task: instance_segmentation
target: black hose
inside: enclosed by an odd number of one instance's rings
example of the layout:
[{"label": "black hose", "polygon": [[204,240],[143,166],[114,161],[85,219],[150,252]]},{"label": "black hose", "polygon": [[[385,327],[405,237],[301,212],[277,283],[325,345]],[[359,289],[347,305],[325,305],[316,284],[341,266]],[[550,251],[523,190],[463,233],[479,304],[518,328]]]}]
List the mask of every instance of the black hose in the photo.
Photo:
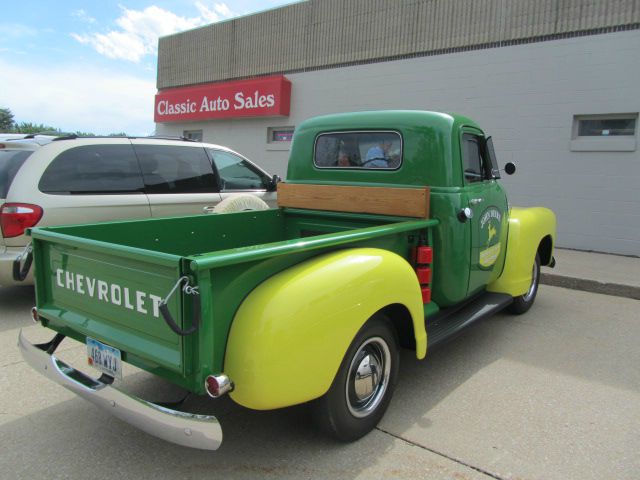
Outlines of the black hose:
[{"label": "black hose", "polygon": [[201,305],[200,294],[195,293],[191,295],[192,297],[192,309],[191,307],[193,318],[191,327],[183,331],[177,324],[170,313],[167,303],[163,302],[160,303],[159,310],[168,326],[170,327],[172,331],[181,336],[186,336],[193,333],[199,329],[201,316]]}]

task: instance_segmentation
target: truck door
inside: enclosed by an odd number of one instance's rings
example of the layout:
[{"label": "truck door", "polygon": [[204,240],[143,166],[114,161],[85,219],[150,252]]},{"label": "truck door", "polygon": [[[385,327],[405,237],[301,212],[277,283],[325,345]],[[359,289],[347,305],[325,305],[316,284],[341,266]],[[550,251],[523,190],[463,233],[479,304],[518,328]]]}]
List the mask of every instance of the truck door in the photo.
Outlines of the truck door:
[{"label": "truck door", "polygon": [[468,288],[468,296],[481,290],[499,275],[503,265],[506,242],[508,212],[505,192],[498,181],[499,175],[490,139],[486,140],[483,134],[475,129],[465,128],[462,133],[461,146],[461,153],[463,165],[466,203],[472,212],[472,216],[468,221],[471,231],[471,258]]}]

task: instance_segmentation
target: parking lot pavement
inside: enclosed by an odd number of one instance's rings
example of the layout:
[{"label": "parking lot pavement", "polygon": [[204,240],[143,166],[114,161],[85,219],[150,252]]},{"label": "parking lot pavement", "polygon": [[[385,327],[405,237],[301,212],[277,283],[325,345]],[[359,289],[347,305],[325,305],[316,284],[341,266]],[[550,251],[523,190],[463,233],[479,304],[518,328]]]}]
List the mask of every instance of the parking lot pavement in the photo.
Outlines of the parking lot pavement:
[{"label": "parking lot pavement", "polygon": [[[33,372],[22,361],[14,344],[21,326],[33,341],[51,336],[43,328],[31,324],[28,313],[33,302],[31,289],[0,289],[0,439],[0,478],[174,478],[298,478],[559,479],[636,479],[640,468],[638,420],[640,416],[640,334],[639,301],[541,285],[535,307],[523,316],[498,315],[473,327],[453,341],[430,353],[425,361],[416,361],[411,352],[403,352],[399,385],[388,412],[377,429],[359,442],[343,445],[324,438],[313,429],[305,406],[270,412],[254,412],[238,407],[228,400],[213,402],[201,397],[187,399],[185,409],[219,415],[226,438],[217,452],[190,450],[153,438],[115,419]],[[125,371],[125,388],[150,400],[170,401],[180,398],[182,392],[148,374],[131,368]],[[60,355],[76,365],[84,361],[84,345],[65,340]]]}]

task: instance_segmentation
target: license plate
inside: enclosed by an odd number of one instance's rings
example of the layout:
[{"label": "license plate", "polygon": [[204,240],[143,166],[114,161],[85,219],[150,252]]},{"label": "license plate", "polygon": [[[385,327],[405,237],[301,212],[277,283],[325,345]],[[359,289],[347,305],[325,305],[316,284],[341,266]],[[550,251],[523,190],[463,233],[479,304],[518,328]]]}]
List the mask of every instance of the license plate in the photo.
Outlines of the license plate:
[{"label": "license plate", "polygon": [[122,379],[122,367],[121,354],[120,350],[104,344],[94,339],[87,337],[86,340],[88,356],[88,361],[89,365],[106,374],[115,378]]}]

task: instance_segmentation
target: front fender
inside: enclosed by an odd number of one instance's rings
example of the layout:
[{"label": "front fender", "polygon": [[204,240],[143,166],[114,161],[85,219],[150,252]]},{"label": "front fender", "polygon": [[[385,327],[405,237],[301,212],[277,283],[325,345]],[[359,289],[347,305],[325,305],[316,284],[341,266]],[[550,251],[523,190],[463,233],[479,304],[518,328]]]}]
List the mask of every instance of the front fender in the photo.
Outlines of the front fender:
[{"label": "front fender", "polygon": [[401,304],[407,307],[412,317],[416,341],[417,356],[422,359],[426,352],[426,335],[420,288],[415,272],[405,259],[389,251],[370,248],[358,248],[339,251],[318,256],[277,274],[267,280],[250,293],[239,308],[232,325],[227,346],[224,371],[236,385],[231,395],[234,401],[246,407],[261,410],[277,408],[302,403],[320,397],[329,389],[345,353],[359,329],[374,313],[391,304]]},{"label": "front fender", "polygon": [[526,208],[514,208],[510,211],[507,246],[504,269],[499,278],[487,287],[488,291],[508,294],[514,297],[525,294],[530,287],[532,275],[532,267],[537,253],[542,241],[546,236],[551,238],[551,251],[548,258],[551,259],[556,235],[556,216],[550,209],[540,207]]}]

